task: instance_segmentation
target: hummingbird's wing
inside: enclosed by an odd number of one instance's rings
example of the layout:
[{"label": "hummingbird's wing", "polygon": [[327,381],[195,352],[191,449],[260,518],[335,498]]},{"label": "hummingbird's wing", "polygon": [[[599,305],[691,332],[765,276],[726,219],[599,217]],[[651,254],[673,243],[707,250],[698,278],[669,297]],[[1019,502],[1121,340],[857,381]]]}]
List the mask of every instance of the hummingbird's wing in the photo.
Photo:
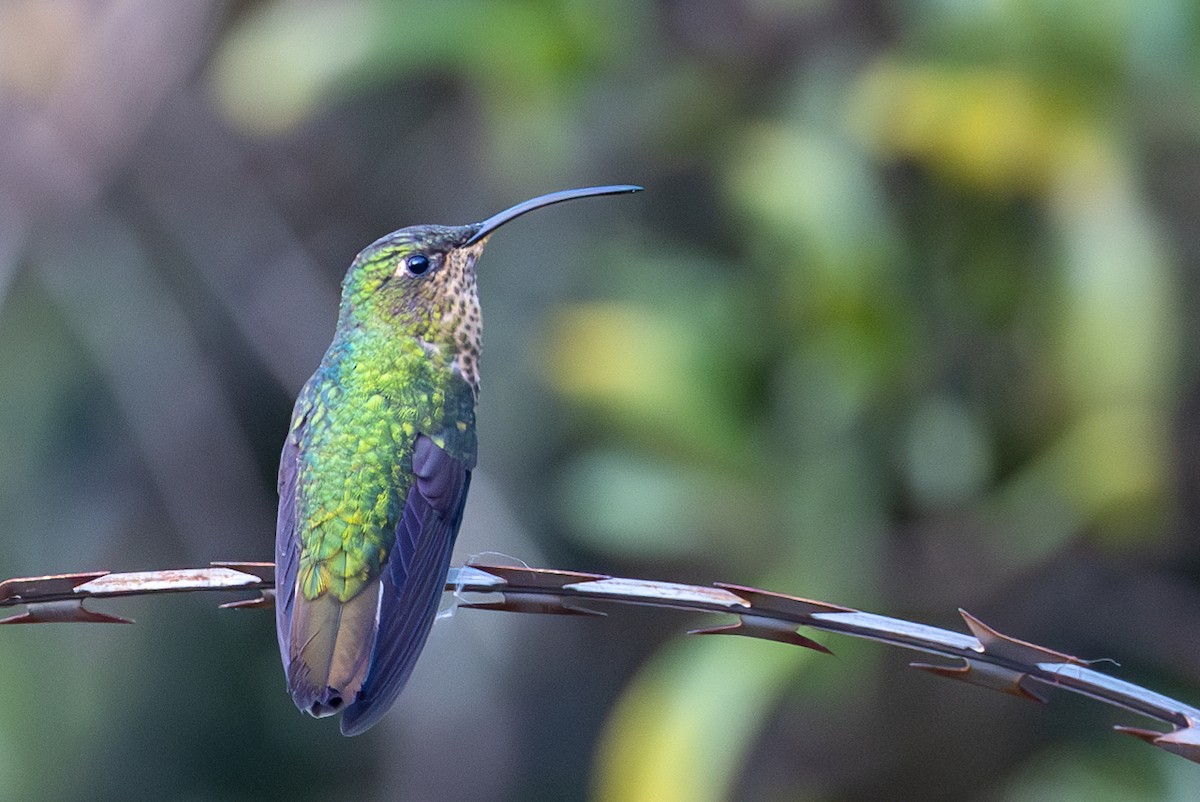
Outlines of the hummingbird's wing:
[{"label": "hummingbird's wing", "polygon": [[309,385],[305,385],[293,414],[291,427],[283,446],[278,477],[278,492],[279,498],[275,555],[277,635],[286,673],[289,671],[290,655],[289,643],[299,561],[300,545],[296,532],[297,516],[297,503],[296,484],[298,475],[300,446],[311,409]]},{"label": "hummingbird's wing", "polygon": [[386,712],[407,681],[428,636],[441,598],[455,540],[460,525],[470,479],[469,465],[436,445],[428,436],[420,435],[416,440],[412,465],[416,479],[410,490],[396,530],[395,543],[382,572],[377,628],[366,680],[352,703],[345,707],[340,726],[344,735],[355,735],[368,729]]}]

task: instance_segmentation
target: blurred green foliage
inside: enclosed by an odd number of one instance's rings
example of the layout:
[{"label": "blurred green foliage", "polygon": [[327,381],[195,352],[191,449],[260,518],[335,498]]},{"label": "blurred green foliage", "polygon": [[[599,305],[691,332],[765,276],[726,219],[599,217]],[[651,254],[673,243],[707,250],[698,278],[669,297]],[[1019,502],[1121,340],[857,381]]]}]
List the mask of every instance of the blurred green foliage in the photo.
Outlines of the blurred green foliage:
[{"label": "blurred green foliage", "polygon": [[[459,552],[502,551],[533,563],[685,581],[728,580],[946,624],[959,604],[1012,633],[1081,654],[1121,658],[1127,675],[1193,695],[1200,684],[1200,434],[1195,349],[1200,257],[1200,9],[1192,3],[1059,0],[588,2],[581,0],[270,0],[186,5],[20,0],[0,6],[0,498],[4,576],[266,558],[271,548],[275,464],[291,401],[331,333],[338,279],[358,248],[402,224],[469,221],[542,191],[625,180],[647,185],[644,195],[531,216],[489,246],[482,279],[487,335],[479,469]],[[838,659],[733,638],[684,640],[659,617],[621,612],[599,625],[503,621],[469,612],[439,626],[414,683],[386,724],[354,742],[291,714],[268,621],[166,603],[137,607],[137,632],[53,629],[0,634],[0,786],[23,798],[306,798],[702,800],[733,799],[1189,799],[1198,785],[1187,764],[1103,733],[1111,712],[1077,706],[1039,711],[917,677],[878,647],[833,642]]]}]

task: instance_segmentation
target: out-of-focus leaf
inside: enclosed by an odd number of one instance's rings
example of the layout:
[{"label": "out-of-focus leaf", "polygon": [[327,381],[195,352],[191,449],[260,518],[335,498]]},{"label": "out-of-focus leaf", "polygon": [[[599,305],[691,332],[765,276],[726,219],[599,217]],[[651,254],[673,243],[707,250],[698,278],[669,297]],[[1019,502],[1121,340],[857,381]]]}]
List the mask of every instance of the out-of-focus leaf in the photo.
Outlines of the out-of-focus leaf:
[{"label": "out-of-focus leaf", "polygon": [[[1132,759],[1127,751],[1113,748],[1092,752],[1076,748],[1063,747],[1052,750],[1036,759],[1019,773],[997,798],[1010,802],[1165,802],[1174,799],[1182,801],[1194,796],[1194,789],[1183,796],[1175,796],[1168,793],[1161,778],[1144,761]],[[1155,759],[1164,765],[1169,756],[1159,756]]]},{"label": "out-of-focus leaf", "polygon": [[979,494],[989,480],[991,454],[989,440],[977,417],[962,404],[946,398],[932,398],[918,406],[909,427],[905,462],[911,489],[920,503],[932,507],[965,502]]},{"label": "out-of-focus leaf", "polygon": [[595,770],[595,797],[602,802],[636,800],[663,802],[715,802],[729,797],[746,752],[781,691],[816,655],[812,652],[781,648],[775,643],[746,643],[746,639],[717,637],[678,640],[663,648],[626,689],[613,710],[602,738]]},{"label": "out-of-focus leaf", "polygon": [[1113,516],[1124,525],[1122,511],[1138,513],[1154,507],[1164,491],[1167,473],[1168,436],[1161,416],[1147,409],[1111,407],[1084,418],[1065,439],[1057,455],[1060,460],[1061,480],[1069,497],[1077,499],[1083,509],[1096,516]]},{"label": "out-of-focus leaf", "polygon": [[1089,148],[1099,121],[1089,119],[1072,96],[1037,85],[1028,75],[1011,69],[911,64],[884,59],[864,74],[853,104],[853,119],[864,138],[886,157],[916,159],[948,179],[999,194],[1045,190],[1070,152]]},{"label": "out-of-focus leaf", "polygon": [[1124,403],[1137,399],[1152,404],[1160,403],[1171,380],[1178,332],[1175,280],[1159,234],[1136,190],[1136,174],[1118,151],[1109,148],[1075,154],[1078,158],[1063,164],[1050,209],[1063,259],[1063,311],[1058,323],[1061,367],[1066,388],[1079,405]]},{"label": "out-of-focus leaf", "polygon": [[996,522],[1006,534],[1006,557],[1020,561],[1043,559],[1085,528],[1113,540],[1137,540],[1155,536],[1155,523],[1160,522],[1167,478],[1165,422],[1155,413],[1135,407],[1111,407],[1085,417],[1008,482],[995,495],[989,507]]},{"label": "out-of-focus leaf", "polygon": [[737,533],[753,535],[739,548],[754,548],[769,525],[769,507],[757,487],[739,478],[691,464],[669,464],[651,457],[618,452],[598,451],[584,454],[570,466],[562,479],[561,498],[565,521],[597,548],[622,557],[646,559],[679,558],[718,554],[743,540]]},{"label": "out-of-focus leaf", "polygon": [[[739,413],[723,394],[730,370],[720,335],[681,309],[667,310],[648,308],[629,303],[596,303],[566,307],[559,313],[549,340],[548,369],[550,381],[568,398],[594,406],[625,429],[667,443],[675,443],[692,452],[713,454],[736,453],[745,447],[744,427]],[[723,361],[727,366],[720,376]]]},{"label": "out-of-focus leaf", "polygon": [[731,166],[728,185],[735,202],[749,215],[757,235],[769,239],[769,279],[799,298],[845,304],[845,298],[862,298],[879,278],[879,273],[886,265],[889,248],[894,246],[880,191],[862,156],[850,141],[793,124],[761,123],[744,132]]},{"label": "out-of-focus leaf", "polygon": [[485,84],[502,79],[509,108],[552,91],[612,40],[610,30],[622,17],[592,4],[575,4],[473,0],[450,3],[433,0],[408,0],[398,3],[387,0],[307,0],[303,2],[274,1],[250,11],[224,41],[213,66],[212,79],[218,101],[228,117],[244,129],[266,135],[279,133],[308,118],[336,98],[393,80],[400,75],[450,69],[465,71]]},{"label": "out-of-focus leaf", "polygon": [[[370,52],[374,24],[366,2],[315,2],[302,5],[278,2],[256,8],[224,41],[212,68],[216,98],[229,119],[245,129],[269,135],[282,132],[313,113],[326,100],[331,89],[348,82],[351,76],[362,68]],[[399,52],[414,55],[413,41],[396,43]]]},{"label": "out-of-focus leaf", "polygon": [[1128,166],[1117,152],[1106,149],[1065,165],[1052,205],[1064,259],[1064,307],[1058,322],[1058,362],[1064,394],[1076,409],[1077,419],[1063,446],[1060,482],[1085,511],[1086,518],[1104,535],[1139,539],[1155,535],[1151,523],[1167,492],[1172,454],[1169,432],[1172,414],[1168,398],[1175,368],[1178,320],[1175,280],[1153,224],[1148,220]]}]

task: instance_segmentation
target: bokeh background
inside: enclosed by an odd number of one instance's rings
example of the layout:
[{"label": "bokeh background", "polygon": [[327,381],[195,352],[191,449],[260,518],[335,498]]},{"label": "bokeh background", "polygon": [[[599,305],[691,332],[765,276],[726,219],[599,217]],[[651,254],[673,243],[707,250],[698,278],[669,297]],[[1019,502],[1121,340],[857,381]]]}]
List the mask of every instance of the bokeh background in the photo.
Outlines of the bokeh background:
[{"label": "bokeh background", "polygon": [[[680,581],[746,583],[956,628],[959,605],[1007,632],[1086,657],[1113,657],[1121,676],[1200,702],[1200,397],[1196,353],[1200,263],[1200,6],[1185,0],[913,0],[909,2],[614,0],[404,0],[210,2],[11,0],[0,5],[0,575],[17,576],[90,569],[134,570],[271,558],[276,460],[293,399],[331,337],[340,276],[360,247],[403,224],[471,222],[542,191],[600,183],[642,182],[645,194],[568,204],[524,218],[495,237],[480,268],[487,337],[478,470],[457,555]],[[1142,720],[1075,698],[1045,708],[911,672],[902,653],[831,637],[836,658],[746,639],[683,638],[700,620],[665,611],[618,609],[607,620],[562,620],[462,611],[439,623],[411,685],[384,723],[354,741],[295,712],[284,690],[270,615],[215,611],[213,598],[173,597],[104,606],[139,619],[137,627],[12,627],[0,632],[0,797],[5,799],[808,800],[1194,800],[1200,769],[1106,729]]]}]

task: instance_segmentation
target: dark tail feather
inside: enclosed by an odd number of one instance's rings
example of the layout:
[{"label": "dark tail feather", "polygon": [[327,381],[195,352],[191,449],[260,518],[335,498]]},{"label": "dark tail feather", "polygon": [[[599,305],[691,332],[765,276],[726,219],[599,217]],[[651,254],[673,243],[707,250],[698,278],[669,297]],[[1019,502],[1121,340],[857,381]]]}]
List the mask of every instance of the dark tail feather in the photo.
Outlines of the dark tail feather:
[{"label": "dark tail feather", "polygon": [[375,635],[376,617],[380,585],[377,580],[344,604],[328,593],[312,600],[296,599],[291,629],[290,660],[288,667],[288,684],[293,699],[298,707],[314,716],[323,717],[338,712],[357,696],[365,680]]}]

